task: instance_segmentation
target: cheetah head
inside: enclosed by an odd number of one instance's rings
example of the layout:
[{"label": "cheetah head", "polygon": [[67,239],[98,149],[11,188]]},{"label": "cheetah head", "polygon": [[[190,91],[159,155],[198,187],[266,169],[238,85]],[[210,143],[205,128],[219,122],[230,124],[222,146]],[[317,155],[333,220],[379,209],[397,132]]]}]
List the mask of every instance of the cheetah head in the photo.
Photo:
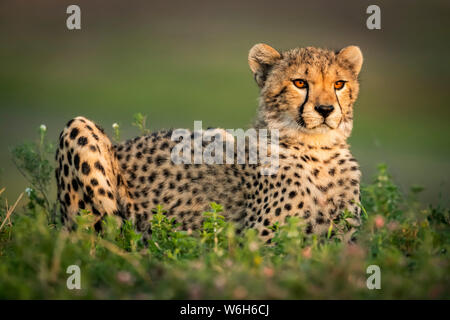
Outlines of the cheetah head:
[{"label": "cheetah head", "polygon": [[302,139],[309,138],[314,142],[344,140],[350,135],[353,125],[353,105],[357,97],[359,89],[358,76],[362,66],[363,58],[360,49],[355,46],[349,46],[337,52],[312,47],[302,48],[297,48],[283,52],[279,52],[266,44],[257,44],[249,51],[249,65],[260,88],[260,107],[256,126],[279,130],[280,136],[298,137]]}]

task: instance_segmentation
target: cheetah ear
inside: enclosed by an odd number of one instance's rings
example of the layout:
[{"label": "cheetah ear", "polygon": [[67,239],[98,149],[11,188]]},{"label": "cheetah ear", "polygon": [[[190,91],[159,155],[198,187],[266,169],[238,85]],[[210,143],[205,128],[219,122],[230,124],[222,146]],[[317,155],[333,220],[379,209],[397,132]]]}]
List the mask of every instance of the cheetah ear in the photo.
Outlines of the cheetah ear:
[{"label": "cheetah ear", "polygon": [[253,46],[249,52],[248,61],[250,68],[254,75],[256,81],[259,87],[262,88],[266,79],[267,74],[271,66],[275,63],[281,58],[281,54],[273,48],[265,44],[260,43]]},{"label": "cheetah ear", "polygon": [[359,47],[355,46],[350,46],[343,48],[338,54],[338,59],[345,62],[350,65],[350,68],[358,75],[361,69],[363,61],[363,58],[362,53]]}]

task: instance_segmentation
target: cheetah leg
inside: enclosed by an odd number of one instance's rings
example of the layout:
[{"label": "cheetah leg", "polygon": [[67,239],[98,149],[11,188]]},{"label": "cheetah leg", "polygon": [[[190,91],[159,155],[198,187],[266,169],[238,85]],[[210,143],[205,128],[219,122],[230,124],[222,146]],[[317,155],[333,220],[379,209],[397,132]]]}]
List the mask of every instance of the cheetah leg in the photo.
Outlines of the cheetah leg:
[{"label": "cheetah leg", "polygon": [[68,122],[60,136],[59,145],[56,155],[57,164],[56,175],[58,190],[58,198],[61,204],[62,218],[64,223],[71,225],[74,217],[79,213],[81,209],[85,209],[93,213],[97,218],[95,227],[98,231],[101,227],[101,218],[106,215],[116,215],[125,218],[128,198],[126,185],[121,174],[112,144],[102,129],[90,120],[82,117],[78,117]]}]

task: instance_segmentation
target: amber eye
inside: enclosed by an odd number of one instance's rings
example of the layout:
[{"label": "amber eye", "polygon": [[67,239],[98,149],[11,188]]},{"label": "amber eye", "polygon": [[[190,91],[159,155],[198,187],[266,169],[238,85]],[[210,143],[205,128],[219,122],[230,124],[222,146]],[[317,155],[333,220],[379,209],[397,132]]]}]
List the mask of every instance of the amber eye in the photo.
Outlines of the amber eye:
[{"label": "amber eye", "polygon": [[303,89],[308,88],[308,85],[306,81],[301,79],[295,79],[297,80],[293,80],[294,85],[298,88]]},{"label": "amber eye", "polygon": [[336,81],[334,84],[334,88],[337,90],[339,90],[343,88],[345,84],[345,81],[339,80],[341,81]]}]

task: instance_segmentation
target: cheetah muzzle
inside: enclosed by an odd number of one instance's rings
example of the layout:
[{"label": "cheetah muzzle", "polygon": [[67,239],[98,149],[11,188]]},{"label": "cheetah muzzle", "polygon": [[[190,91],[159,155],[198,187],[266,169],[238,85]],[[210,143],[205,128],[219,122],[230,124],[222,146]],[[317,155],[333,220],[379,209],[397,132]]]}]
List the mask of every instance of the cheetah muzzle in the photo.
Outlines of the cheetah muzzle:
[{"label": "cheetah muzzle", "polygon": [[[345,210],[354,216],[348,219],[353,227],[360,224],[359,191],[360,173],[359,166],[351,154],[347,142],[353,126],[353,106],[359,91],[358,77],[363,59],[359,47],[350,46],[336,52],[310,47],[279,52],[266,44],[257,44],[249,52],[249,66],[260,89],[259,107],[254,125],[255,130],[266,129],[279,131],[279,170],[270,176],[261,175],[259,165],[243,164],[173,164],[170,155],[176,142],[171,140],[172,131],[161,131],[113,145],[100,127],[86,118],[78,117],[70,121],[61,133],[56,158],[57,162],[56,177],[63,221],[69,225],[82,208],[88,210],[98,217],[96,228],[101,228],[101,220],[106,214],[133,220],[138,230],[147,235],[153,208],[160,204],[181,224],[180,229],[199,229],[202,222],[202,212],[208,210],[210,201],[223,204],[226,219],[235,223],[240,231],[246,228],[255,228],[264,240],[269,241],[274,236],[271,226],[277,222],[283,224],[287,217],[295,216],[304,219],[307,233],[323,234],[331,224],[339,220]],[[349,227],[348,235],[354,231]]]}]

